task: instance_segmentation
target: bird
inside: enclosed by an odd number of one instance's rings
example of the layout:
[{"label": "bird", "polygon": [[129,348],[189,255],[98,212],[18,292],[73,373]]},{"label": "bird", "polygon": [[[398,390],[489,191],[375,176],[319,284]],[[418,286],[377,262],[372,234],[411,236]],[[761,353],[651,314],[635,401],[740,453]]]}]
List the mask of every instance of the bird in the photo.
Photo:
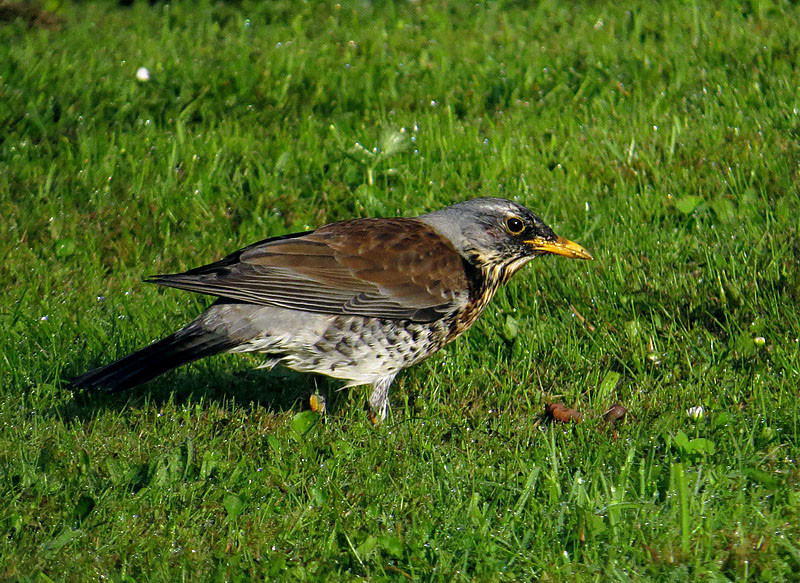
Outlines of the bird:
[{"label": "bird", "polygon": [[389,407],[389,388],[398,373],[432,355],[467,330],[474,323],[500,287],[533,258],[547,254],[590,260],[592,255],[580,245],[555,234],[536,214],[517,202],[501,198],[477,197],[413,218],[360,218],[331,223],[313,230],[269,238],[244,247],[215,262],[180,273],[146,277],[145,282],[214,296],[218,298],[192,322],[170,335],[116,361],[72,379],[74,388],[116,392],[136,387],[164,373],[201,358],[221,353],[262,353],[267,368],[278,364],[303,373],[315,373],[345,381],[343,388],[364,385],[373,387],[368,400],[370,418],[376,423],[385,420]]}]

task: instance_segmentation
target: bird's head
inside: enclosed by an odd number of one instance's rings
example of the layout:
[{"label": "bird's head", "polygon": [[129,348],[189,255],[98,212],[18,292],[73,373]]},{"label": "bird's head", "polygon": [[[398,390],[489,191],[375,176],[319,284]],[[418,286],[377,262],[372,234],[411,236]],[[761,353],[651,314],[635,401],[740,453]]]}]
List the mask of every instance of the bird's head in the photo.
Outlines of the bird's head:
[{"label": "bird's head", "polygon": [[540,218],[518,203],[500,198],[476,198],[418,217],[447,237],[465,258],[477,266],[490,269],[502,268],[505,280],[531,259],[542,254],[554,254],[576,259],[592,259],[591,255],[581,246],[555,234]]}]

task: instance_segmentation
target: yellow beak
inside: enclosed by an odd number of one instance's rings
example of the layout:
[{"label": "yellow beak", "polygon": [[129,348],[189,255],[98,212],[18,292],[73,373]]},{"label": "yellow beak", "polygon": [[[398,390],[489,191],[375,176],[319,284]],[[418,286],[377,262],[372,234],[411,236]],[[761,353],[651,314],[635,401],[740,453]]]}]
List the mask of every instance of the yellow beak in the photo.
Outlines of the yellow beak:
[{"label": "yellow beak", "polygon": [[539,238],[527,240],[524,242],[529,245],[536,251],[560,255],[570,258],[592,260],[593,258],[589,252],[581,246],[573,242],[562,237],[557,237],[555,241],[551,241]]}]

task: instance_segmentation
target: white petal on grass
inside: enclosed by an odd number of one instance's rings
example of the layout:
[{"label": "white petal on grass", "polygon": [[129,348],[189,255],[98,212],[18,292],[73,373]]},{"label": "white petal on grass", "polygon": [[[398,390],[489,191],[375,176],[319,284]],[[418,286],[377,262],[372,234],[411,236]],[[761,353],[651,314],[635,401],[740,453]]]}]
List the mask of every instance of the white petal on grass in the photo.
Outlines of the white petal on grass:
[{"label": "white petal on grass", "polygon": [[697,421],[701,420],[705,414],[704,408],[701,406],[693,406],[687,410],[687,414],[692,420]]},{"label": "white petal on grass", "polygon": [[142,82],[150,81],[150,74],[149,70],[145,67],[139,67],[136,72],[136,79]]}]

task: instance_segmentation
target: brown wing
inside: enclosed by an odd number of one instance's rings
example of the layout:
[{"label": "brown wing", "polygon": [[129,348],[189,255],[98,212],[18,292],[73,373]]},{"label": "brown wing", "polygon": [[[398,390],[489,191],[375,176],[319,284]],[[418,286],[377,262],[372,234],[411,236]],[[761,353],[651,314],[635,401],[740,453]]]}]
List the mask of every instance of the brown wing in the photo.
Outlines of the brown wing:
[{"label": "brown wing", "polygon": [[147,280],[154,283],[247,302],[322,313],[355,315],[426,322],[435,320],[459,303],[466,301],[468,285],[463,260],[450,242],[418,219],[359,219],[330,224],[312,232],[269,239],[245,248],[215,263],[179,274],[154,276]]}]

